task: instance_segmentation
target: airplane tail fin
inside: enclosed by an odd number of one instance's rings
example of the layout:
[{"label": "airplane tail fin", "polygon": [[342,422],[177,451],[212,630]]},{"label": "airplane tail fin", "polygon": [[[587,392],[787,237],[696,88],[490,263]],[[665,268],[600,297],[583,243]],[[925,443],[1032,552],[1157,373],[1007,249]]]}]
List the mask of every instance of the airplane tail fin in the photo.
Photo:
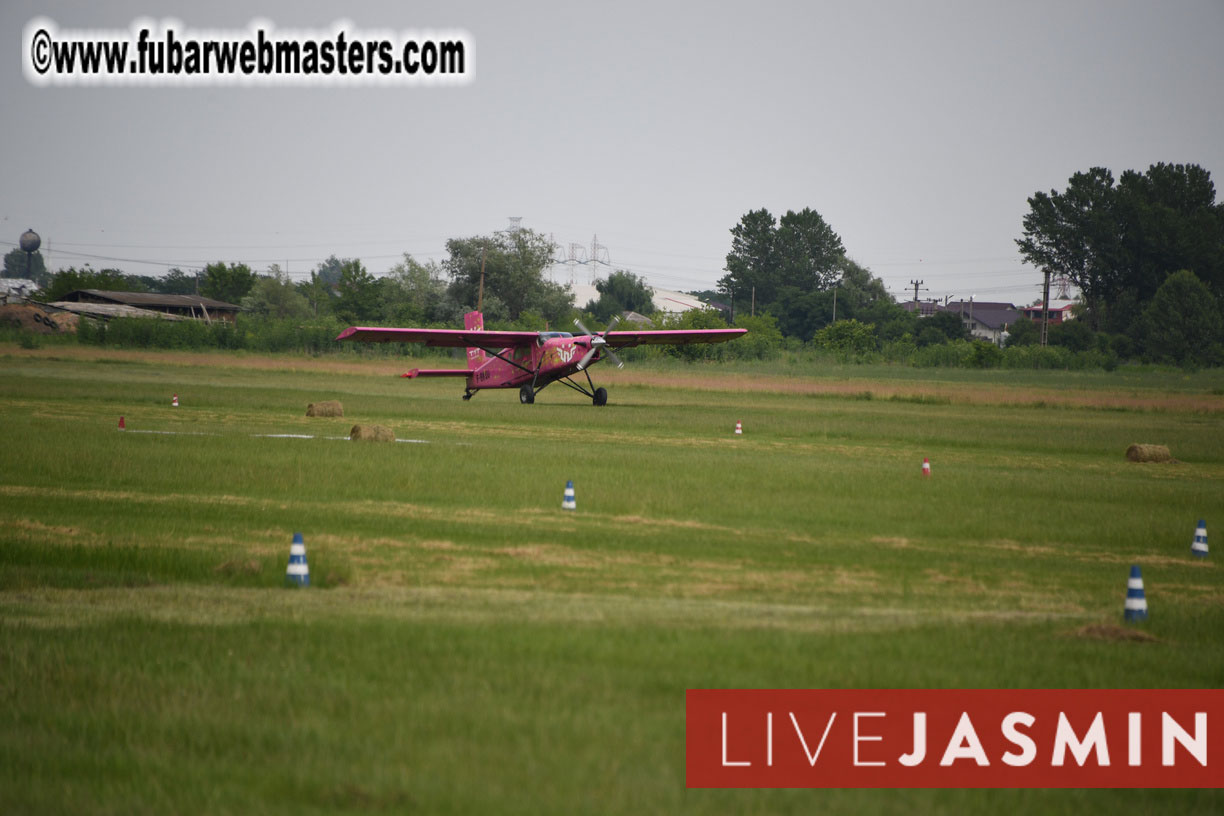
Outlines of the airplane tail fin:
[{"label": "airplane tail fin", "polygon": [[[482,349],[473,347],[467,348],[468,370],[474,370],[482,366],[487,361],[487,355]],[[471,331],[483,331],[483,314],[479,311],[474,311],[464,314],[465,329]]]}]

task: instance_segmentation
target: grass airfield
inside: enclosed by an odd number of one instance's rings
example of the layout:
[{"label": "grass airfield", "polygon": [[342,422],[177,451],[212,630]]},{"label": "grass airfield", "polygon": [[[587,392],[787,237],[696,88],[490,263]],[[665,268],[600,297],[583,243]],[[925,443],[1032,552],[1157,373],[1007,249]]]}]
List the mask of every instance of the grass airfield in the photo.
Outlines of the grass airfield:
[{"label": "grass airfield", "polygon": [[[366,357],[303,358],[123,352],[69,346],[34,350],[0,347],[0,401],[7,424],[0,477],[0,811],[27,812],[811,813],[1096,812],[1221,812],[1220,791],[1016,790],[685,790],[684,695],[685,688],[1219,687],[1224,680],[1224,588],[1218,558],[1190,558],[1195,521],[1224,519],[1224,372],[980,372],[776,364],[714,367],[632,363],[623,373],[598,365],[592,376],[610,391],[606,409],[556,385],[523,407],[514,391],[484,392],[463,403],[459,381],[402,381],[395,375],[422,362]],[[1129,565],[1142,566],[1152,620],[1140,628],[1120,625]],[[293,532],[304,533],[314,587],[284,589],[284,571]],[[1130,442],[1166,443],[1180,463],[1135,465],[1122,457]],[[389,425],[398,443],[351,443],[343,439],[354,422]],[[341,399],[345,418],[305,418],[307,402]],[[561,511],[562,489],[574,480],[578,511]]]}]

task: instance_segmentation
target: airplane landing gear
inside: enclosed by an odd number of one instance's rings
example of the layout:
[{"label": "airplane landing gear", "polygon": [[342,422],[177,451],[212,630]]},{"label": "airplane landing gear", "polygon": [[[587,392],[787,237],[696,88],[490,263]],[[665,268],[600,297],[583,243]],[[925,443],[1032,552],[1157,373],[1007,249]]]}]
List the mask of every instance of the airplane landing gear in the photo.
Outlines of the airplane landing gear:
[{"label": "airplane landing gear", "polygon": [[520,402],[523,404],[530,404],[534,403],[534,391],[531,385],[523,385],[520,390]]},{"label": "airplane landing gear", "polygon": [[605,388],[601,387],[596,389],[593,393],[592,399],[595,406],[602,406],[607,404],[607,392]]},{"label": "airplane landing gear", "polygon": [[473,395],[473,392],[469,390],[465,390],[465,392],[462,396],[463,401],[470,401]]}]

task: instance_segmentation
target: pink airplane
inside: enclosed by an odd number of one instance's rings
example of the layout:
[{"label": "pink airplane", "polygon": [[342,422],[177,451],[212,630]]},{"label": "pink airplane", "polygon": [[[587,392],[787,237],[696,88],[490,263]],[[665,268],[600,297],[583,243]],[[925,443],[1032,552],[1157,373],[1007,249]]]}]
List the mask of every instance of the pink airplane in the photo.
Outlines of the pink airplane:
[{"label": "pink airplane", "polygon": [[[746,329],[672,330],[646,331],[611,331],[611,326],[601,334],[589,332],[577,319],[574,324],[584,333],[576,336],[566,332],[484,331],[481,311],[466,313],[464,330],[402,328],[349,327],[335,339],[369,342],[411,342],[436,347],[467,347],[467,369],[414,369],[402,375],[407,378],[426,377],[466,377],[464,400],[469,400],[475,391],[490,388],[519,388],[520,403],[533,404],[536,394],[552,382],[559,382],[591,398],[594,405],[601,406],[607,403],[607,389],[594,387],[587,368],[607,355],[619,368],[624,366],[612,349],[649,344],[717,343],[731,340],[746,333]],[[588,389],[570,378],[578,370],[586,375]]]}]

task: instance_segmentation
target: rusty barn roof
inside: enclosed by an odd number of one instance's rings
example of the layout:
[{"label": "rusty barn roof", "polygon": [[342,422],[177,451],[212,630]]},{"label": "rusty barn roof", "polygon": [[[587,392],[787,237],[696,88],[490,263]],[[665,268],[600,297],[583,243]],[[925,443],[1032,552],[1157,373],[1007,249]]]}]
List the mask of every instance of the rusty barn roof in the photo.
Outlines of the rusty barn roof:
[{"label": "rusty barn roof", "polygon": [[105,302],[150,309],[166,308],[185,309],[204,307],[211,311],[239,311],[240,307],[234,304],[196,295],[189,295],[146,293],[86,289],[70,292],[61,299],[70,302]]}]

